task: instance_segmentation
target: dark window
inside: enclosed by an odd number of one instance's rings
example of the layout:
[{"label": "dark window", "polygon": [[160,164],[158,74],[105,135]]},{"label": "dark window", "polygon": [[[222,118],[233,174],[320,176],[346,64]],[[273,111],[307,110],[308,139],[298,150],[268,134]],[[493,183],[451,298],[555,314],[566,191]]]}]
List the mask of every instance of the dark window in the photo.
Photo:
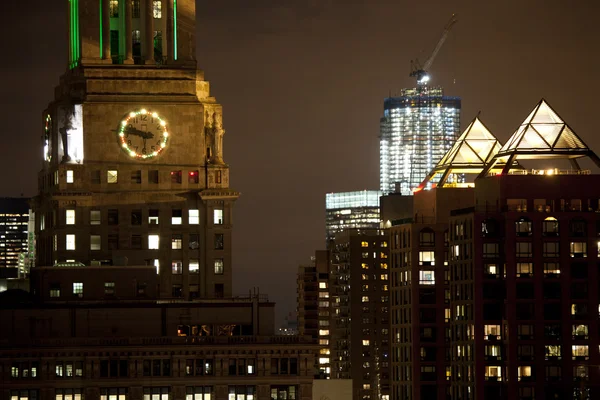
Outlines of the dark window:
[{"label": "dark window", "polygon": [[215,175],[215,183],[217,184],[221,184],[222,182],[222,171],[218,170]]},{"label": "dark window", "polygon": [[216,233],[218,234],[215,234],[215,243],[214,241],[215,250],[223,250],[224,248],[224,234],[220,233]]},{"label": "dark window", "polygon": [[149,212],[149,216],[148,221],[150,225],[155,225],[159,224],[159,210],[157,209],[150,209]]},{"label": "dark window", "polygon": [[588,277],[588,267],[587,263],[573,263],[570,268],[571,274],[571,278],[576,279],[584,279]]},{"label": "dark window", "polygon": [[182,287],[182,285],[176,284],[174,285],[172,285],[172,296],[178,298],[183,296]]},{"label": "dark window", "polygon": [[141,184],[142,182],[142,174],[141,170],[135,170],[137,171],[132,171],[131,176],[131,183],[136,184]]},{"label": "dark window", "polygon": [[101,171],[99,170],[95,170],[91,172],[91,183],[94,184],[100,184],[101,182]]},{"label": "dark window", "polygon": [[118,210],[116,209],[109,209],[108,212],[108,225],[118,225],[119,220],[118,215]]},{"label": "dark window", "polygon": [[534,305],[533,303],[519,303],[521,304],[517,304],[516,311],[516,316],[518,320],[529,320],[534,319],[534,314],[535,310]]},{"label": "dark window", "polygon": [[549,299],[560,299],[561,295],[561,284],[557,282],[545,282],[543,288],[543,290],[544,298]]},{"label": "dark window", "polygon": [[199,248],[199,235],[197,234],[190,234],[189,237],[189,249],[191,249],[195,250]]},{"label": "dark window", "polygon": [[[231,375],[236,375],[237,371],[237,359],[229,359],[229,365],[228,374]],[[274,360],[275,359],[272,359],[272,363]]]},{"label": "dark window", "polygon": [[483,319],[486,320],[499,320],[503,318],[503,305],[498,303],[489,303],[483,305]]},{"label": "dark window", "polygon": [[109,234],[108,237],[108,249],[111,250],[118,250],[119,246],[118,244],[119,244],[118,234]]},{"label": "dark window", "polygon": [[587,299],[588,297],[588,284],[586,283],[572,283],[571,286],[571,298],[574,299]]},{"label": "dark window", "polygon": [[535,290],[534,292],[534,287],[533,283],[517,283],[516,286],[516,297],[519,299],[530,299],[534,298]]},{"label": "dark window", "polygon": [[131,0],[131,6],[132,14],[132,18],[140,18],[140,0]]},{"label": "dark window", "polygon": [[134,225],[141,225],[142,223],[142,210],[133,210],[131,213],[131,224]]},{"label": "dark window", "polygon": [[180,184],[182,183],[182,171],[180,170],[176,171],[171,171],[171,183],[175,183]]},{"label": "dark window", "polygon": [[158,184],[159,182],[159,175],[158,170],[149,170],[148,173],[148,183],[153,184]]},{"label": "dark window", "polygon": [[549,324],[544,326],[544,338],[547,339],[561,339],[562,334],[561,336],[562,326],[559,324]]},{"label": "dark window", "polygon": [[587,235],[586,222],[585,220],[578,218],[576,218],[570,221],[570,235],[574,237],[584,237]]},{"label": "dark window", "polygon": [[433,230],[429,228],[425,228],[421,230],[419,235],[420,239],[420,246],[434,246],[435,242],[435,234]]},{"label": "dark window", "polygon": [[215,284],[215,297],[218,298],[223,298],[224,296],[224,285],[222,284]]},{"label": "dark window", "polygon": [[517,242],[516,245],[516,257],[518,257],[527,258],[532,257],[532,243],[530,242]]},{"label": "dark window", "polygon": [[487,219],[482,222],[482,236],[485,237],[496,237],[498,234],[498,226],[497,222],[493,219]]},{"label": "dark window", "polygon": [[549,320],[561,320],[561,306],[562,305],[553,303],[554,304],[545,304],[544,307],[544,319]]},{"label": "dark window", "polygon": [[132,235],[131,238],[131,248],[134,249],[142,249],[142,236],[140,235]]}]

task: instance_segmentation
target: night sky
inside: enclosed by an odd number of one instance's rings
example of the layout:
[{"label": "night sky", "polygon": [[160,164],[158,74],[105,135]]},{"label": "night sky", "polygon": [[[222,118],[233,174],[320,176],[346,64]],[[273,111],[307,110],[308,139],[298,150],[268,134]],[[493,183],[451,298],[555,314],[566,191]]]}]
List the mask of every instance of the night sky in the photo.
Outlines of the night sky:
[{"label": "night sky", "polygon": [[[599,125],[600,121],[600,32],[598,22],[600,3],[596,0],[411,1],[393,0],[215,0],[197,2],[198,25],[197,60],[212,85],[212,93],[224,107],[225,161],[231,165],[232,187],[243,193],[234,210],[234,291],[240,295],[256,285],[278,303],[278,317],[296,308],[295,272],[300,263],[307,263],[314,250],[324,248],[324,193],[378,188],[378,129],[384,98],[414,84],[413,78],[409,78],[410,60],[417,57],[423,62],[433,49],[451,13],[458,13],[458,21],[430,70],[433,84],[444,86],[447,95],[462,97],[462,129],[481,110],[482,121],[504,142],[543,96],[594,151],[600,151]],[[1,94],[3,128],[0,167],[3,172],[0,196],[34,196],[37,186],[36,173],[41,167],[41,115],[67,63],[66,0],[4,1],[2,30],[4,39]]]}]

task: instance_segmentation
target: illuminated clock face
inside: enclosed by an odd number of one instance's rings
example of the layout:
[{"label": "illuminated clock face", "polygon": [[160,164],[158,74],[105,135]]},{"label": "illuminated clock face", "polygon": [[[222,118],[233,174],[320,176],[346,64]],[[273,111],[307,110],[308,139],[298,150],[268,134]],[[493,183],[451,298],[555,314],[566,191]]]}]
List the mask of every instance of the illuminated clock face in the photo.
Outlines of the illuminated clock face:
[{"label": "illuminated clock face", "polygon": [[150,110],[143,109],[130,112],[121,122],[118,129],[118,140],[120,145],[123,149],[130,157],[141,160],[146,160],[151,159],[159,155],[166,149],[169,136],[167,124],[165,120],[161,118],[159,114]]},{"label": "illuminated clock face", "polygon": [[44,141],[43,156],[46,162],[51,162],[51,151],[52,129],[52,119],[50,115],[47,115],[45,119],[44,130]]}]

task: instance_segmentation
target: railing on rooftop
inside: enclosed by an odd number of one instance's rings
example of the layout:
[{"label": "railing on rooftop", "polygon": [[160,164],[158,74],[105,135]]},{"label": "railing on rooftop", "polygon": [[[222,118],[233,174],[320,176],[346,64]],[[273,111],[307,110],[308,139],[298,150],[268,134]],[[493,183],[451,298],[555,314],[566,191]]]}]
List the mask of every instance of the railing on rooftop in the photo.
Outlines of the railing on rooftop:
[{"label": "railing on rooftop", "polygon": [[[529,170],[519,169],[509,170],[507,175],[591,175],[591,170],[585,170],[563,169],[554,168],[550,169],[533,169]],[[496,173],[490,172],[490,176],[502,175]]]}]

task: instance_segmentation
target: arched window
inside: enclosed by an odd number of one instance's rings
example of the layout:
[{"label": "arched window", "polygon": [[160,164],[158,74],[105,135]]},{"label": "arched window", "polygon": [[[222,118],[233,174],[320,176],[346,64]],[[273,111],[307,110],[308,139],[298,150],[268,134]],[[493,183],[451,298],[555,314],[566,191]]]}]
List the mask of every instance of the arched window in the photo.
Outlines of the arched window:
[{"label": "arched window", "polygon": [[519,218],[515,223],[516,232],[517,236],[531,236],[532,234],[532,223],[530,219],[523,217]]},{"label": "arched window", "polygon": [[559,224],[557,219],[553,217],[547,217],[543,222],[543,235],[546,236],[558,236],[559,234]]},{"label": "arched window", "polygon": [[425,228],[420,231],[419,237],[420,241],[420,246],[434,246],[435,242],[435,234],[433,230],[429,228]]}]

